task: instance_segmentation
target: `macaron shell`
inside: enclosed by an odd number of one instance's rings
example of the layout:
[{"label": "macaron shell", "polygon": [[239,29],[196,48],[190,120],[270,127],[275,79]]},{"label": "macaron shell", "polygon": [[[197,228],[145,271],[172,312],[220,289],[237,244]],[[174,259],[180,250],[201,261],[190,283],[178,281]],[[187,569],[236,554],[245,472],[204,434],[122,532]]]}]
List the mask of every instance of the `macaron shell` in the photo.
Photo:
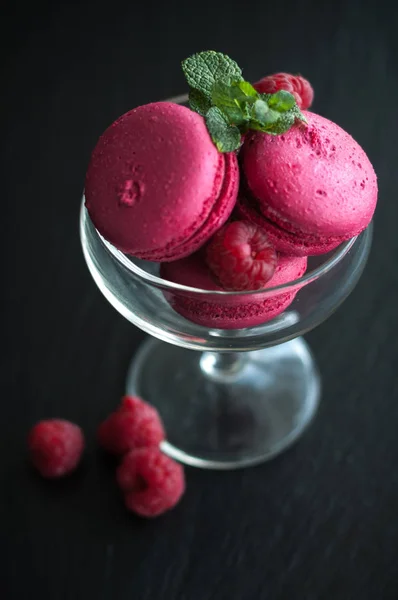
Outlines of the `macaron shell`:
[{"label": "macaron shell", "polygon": [[[265,323],[282,313],[293,301],[300,287],[298,287],[291,290],[269,296],[259,293],[251,295],[244,295],[240,294],[224,296],[201,296],[186,292],[182,293],[166,292],[165,296],[173,308],[180,314],[189,320],[205,327],[223,329],[238,329],[250,327]],[[204,253],[201,251],[179,261],[162,264],[160,273],[163,278],[176,283],[211,291],[223,291],[213,277],[204,260]],[[276,271],[266,287],[270,288],[288,283],[297,279],[304,274],[307,266],[307,258],[280,256]]]},{"label": "macaron shell", "polygon": [[218,198],[216,198],[211,211],[205,222],[195,231],[191,237],[183,241],[177,246],[173,246],[170,250],[164,249],[141,254],[142,259],[161,262],[174,261],[192,254],[202,246],[227,220],[235,206],[239,185],[239,171],[236,153],[225,153],[223,157],[225,164],[224,180]]},{"label": "macaron shell", "polygon": [[125,114],[106,130],[95,147],[87,173],[85,189],[86,206],[94,225],[104,237],[118,248],[137,257],[160,255],[163,250],[171,257],[174,249],[192,237],[206,222],[222,189],[225,173],[225,157],[218,152],[209,135],[202,117],[185,107],[176,104],[160,102],[141,106]]},{"label": "macaron shell", "polygon": [[292,232],[345,239],[355,236],[368,225],[373,215],[377,200],[377,179],[373,168],[365,152],[350,135],[337,125],[325,118],[308,111],[303,111],[308,124],[296,124],[285,134],[277,136],[256,132],[246,139],[241,152],[242,165],[248,187],[258,202],[258,210],[268,219],[273,221],[281,228]]},{"label": "macaron shell", "polygon": [[258,209],[257,202],[252,199],[250,194],[246,192],[246,195],[241,194],[238,198],[235,211],[236,216],[240,219],[246,219],[251,221],[263,229],[267,234],[271,242],[278,251],[283,254],[295,256],[312,256],[324,254],[330,252],[347,239],[347,236],[336,237],[326,236],[319,236],[302,233],[292,233],[280,227],[273,222],[267,219]]}]

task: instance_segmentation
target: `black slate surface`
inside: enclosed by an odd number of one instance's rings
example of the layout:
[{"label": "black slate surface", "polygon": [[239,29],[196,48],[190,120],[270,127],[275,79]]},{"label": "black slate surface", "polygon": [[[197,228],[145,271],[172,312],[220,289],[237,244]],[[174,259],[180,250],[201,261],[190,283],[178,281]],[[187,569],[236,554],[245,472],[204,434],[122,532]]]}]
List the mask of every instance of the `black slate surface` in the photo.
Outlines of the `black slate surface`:
[{"label": "black slate surface", "polygon": [[[2,3],[2,77],[0,97],[2,291],[1,427],[0,444],[1,529],[0,596],[3,600],[48,599],[149,600],[396,600],[398,596],[398,384],[397,372],[398,210],[397,128],[398,66],[398,10],[386,2],[338,1],[327,3],[303,0],[299,3],[115,3]],[[113,465],[102,458],[95,444],[96,425],[115,405],[122,392],[126,368],[143,335],[108,306],[87,273],[78,238],[78,212],[87,160],[97,137],[112,120],[135,105],[179,93],[185,88],[178,62],[191,52],[211,47],[231,54],[242,66],[248,80],[280,70],[304,73],[316,87],[316,110],[341,124],[365,147],[379,175],[380,196],[372,255],[358,287],[335,315],[308,336],[322,369],[324,393],[316,422],[296,446],[269,464],[242,471],[221,473],[187,469],[188,490],[183,502],[169,516],[148,523],[126,513],[114,484]],[[36,419],[58,415],[82,424],[89,442],[83,468],[69,479],[55,484],[43,481],[27,466],[25,446],[26,432]]]}]

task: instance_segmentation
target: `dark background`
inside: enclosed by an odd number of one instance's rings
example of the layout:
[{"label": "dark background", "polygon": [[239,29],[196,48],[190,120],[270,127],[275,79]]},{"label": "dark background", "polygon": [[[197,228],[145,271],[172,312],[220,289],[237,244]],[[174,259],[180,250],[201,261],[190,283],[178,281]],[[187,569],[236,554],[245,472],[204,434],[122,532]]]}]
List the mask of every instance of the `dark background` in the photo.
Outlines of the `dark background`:
[{"label": "dark background", "polygon": [[[140,600],[396,600],[398,596],[398,388],[397,368],[398,305],[398,171],[397,167],[398,11],[391,3],[341,0],[330,3],[303,0],[294,2],[184,3],[41,3],[1,3],[1,159],[2,327],[0,467],[1,471],[1,527],[0,598],[7,600],[135,599]],[[116,405],[123,390],[126,368],[143,335],[108,306],[90,278],[82,257],[78,235],[79,204],[89,155],[100,133],[119,115],[138,104],[180,93],[185,89],[179,62],[192,52],[211,48],[228,53],[240,63],[249,81],[276,71],[300,72],[310,79],[316,91],[315,110],[344,126],[368,152],[378,174],[380,191],[372,255],[358,287],[334,316],[308,336],[323,374],[323,400],[315,423],[295,447],[267,465],[225,474],[187,469],[188,490],[182,503],[171,513],[155,521],[140,520],[125,511],[114,482],[114,467],[96,450],[95,433],[98,423]],[[44,482],[28,467],[25,448],[27,430],[38,419],[53,416],[68,418],[82,425],[89,441],[83,467],[70,479],[54,483]]]}]

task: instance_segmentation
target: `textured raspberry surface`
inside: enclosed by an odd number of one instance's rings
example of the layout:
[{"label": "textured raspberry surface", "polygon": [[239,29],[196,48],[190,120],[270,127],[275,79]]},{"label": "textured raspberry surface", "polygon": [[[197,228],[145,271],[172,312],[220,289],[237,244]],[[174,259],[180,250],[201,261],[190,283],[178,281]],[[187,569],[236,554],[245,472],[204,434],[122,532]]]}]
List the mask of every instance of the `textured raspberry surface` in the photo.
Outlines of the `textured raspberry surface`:
[{"label": "textured raspberry surface", "polygon": [[180,499],[185,489],[185,481],[183,467],[162,453],[158,448],[152,447],[135,449],[125,455],[117,471],[117,481],[124,494],[125,504],[128,509],[142,516],[149,517],[156,517],[175,506]]},{"label": "textured raspberry surface", "polygon": [[280,90],[284,90],[290,92],[295,98],[297,104],[300,109],[307,110],[311,105],[313,101],[314,95],[313,89],[309,81],[299,75],[294,75],[287,73],[278,73],[263,78],[254,84],[253,85],[256,90],[261,93],[275,93]]},{"label": "textured raspberry surface", "polygon": [[112,454],[121,455],[134,448],[150,446],[158,446],[165,437],[164,428],[158,413],[155,408],[151,406],[138,397],[127,396],[122,399],[120,407],[105,420],[100,426],[98,430],[98,437],[100,445],[106,450]]},{"label": "textured raspberry surface", "polygon": [[224,289],[240,291],[262,289],[274,274],[277,263],[277,255],[265,232],[259,227],[249,221],[235,221],[226,225],[219,230],[212,239],[206,249],[206,261],[213,274],[217,277]]},{"label": "textured raspberry surface", "polygon": [[28,446],[32,462],[43,477],[50,478],[57,478],[72,472],[77,466],[81,457],[84,447],[84,437],[82,431],[77,425],[65,420],[55,419],[40,421],[31,430],[28,437]]}]

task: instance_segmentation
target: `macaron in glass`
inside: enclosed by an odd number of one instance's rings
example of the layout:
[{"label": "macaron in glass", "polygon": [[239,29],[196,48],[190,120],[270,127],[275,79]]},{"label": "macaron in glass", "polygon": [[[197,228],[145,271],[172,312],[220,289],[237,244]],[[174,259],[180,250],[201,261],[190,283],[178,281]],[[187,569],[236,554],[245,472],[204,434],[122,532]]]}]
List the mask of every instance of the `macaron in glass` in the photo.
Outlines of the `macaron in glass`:
[{"label": "macaron in glass", "polygon": [[121,251],[142,259],[161,262],[179,259],[194,252],[208,240],[216,230],[224,224],[234,208],[239,186],[239,172],[235,153],[220,153],[212,141],[202,116],[183,106],[168,102],[159,102],[138,107],[125,114],[112,124],[100,138],[93,152],[86,176],[85,187],[85,203],[93,224],[102,236]]},{"label": "macaron in glass", "polygon": [[[193,292],[165,292],[166,298],[175,311],[189,320],[202,326],[217,329],[239,329],[251,327],[262,324],[278,316],[290,306],[301,286],[299,284],[284,291],[276,291],[270,295],[264,292],[248,293],[235,293],[220,295],[208,294],[200,294]],[[195,254],[175,262],[163,263],[160,269],[160,274],[162,278],[175,283],[211,292],[225,291],[218,283],[206,263],[204,249]],[[265,284],[265,289],[283,285],[295,281],[304,275],[307,267],[307,257],[294,257],[280,256],[273,277]]]},{"label": "macaron in glass", "polygon": [[357,235],[367,227],[372,218],[376,206],[378,189],[376,174],[365,152],[353,138],[338,125],[323,117],[311,112],[304,112],[308,124],[298,123],[283,135],[274,136],[259,132],[252,132],[247,135],[240,154],[243,180],[238,202],[238,214],[240,218],[248,219],[263,227],[277,250],[288,255],[307,256],[327,253],[344,241]]}]

